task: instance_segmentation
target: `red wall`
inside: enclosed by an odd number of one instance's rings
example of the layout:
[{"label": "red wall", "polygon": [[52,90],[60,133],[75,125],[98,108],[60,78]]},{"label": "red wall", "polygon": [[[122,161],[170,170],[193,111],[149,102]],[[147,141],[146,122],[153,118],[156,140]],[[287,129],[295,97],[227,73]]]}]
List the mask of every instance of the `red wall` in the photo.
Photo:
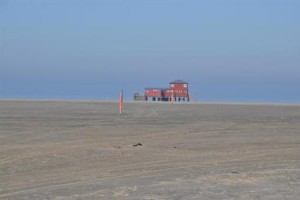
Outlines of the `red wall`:
[{"label": "red wall", "polygon": [[190,96],[188,94],[188,84],[170,84],[170,89],[172,93],[173,90],[174,96],[175,97],[186,97]]},{"label": "red wall", "polygon": [[152,97],[162,97],[169,98],[173,96],[176,97],[189,97],[188,88],[188,84],[176,83],[178,84],[170,84],[170,88],[168,90],[154,89],[146,89],[145,92],[145,96]]},{"label": "red wall", "polygon": [[150,90],[145,90],[145,96],[152,97],[161,97],[162,95],[162,90],[154,89],[148,89]]}]

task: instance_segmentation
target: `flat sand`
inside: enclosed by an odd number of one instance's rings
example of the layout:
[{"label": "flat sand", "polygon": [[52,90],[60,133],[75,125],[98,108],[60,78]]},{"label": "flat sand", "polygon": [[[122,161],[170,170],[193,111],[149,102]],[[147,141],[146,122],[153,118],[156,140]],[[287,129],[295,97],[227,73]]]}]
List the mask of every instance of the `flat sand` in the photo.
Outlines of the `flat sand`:
[{"label": "flat sand", "polygon": [[124,104],[124,114],[119,116],[117,102],[17,101],[0,100],[0,199],[53,199],[57,200],[74,199],[123,199],[130,200],[191,199],[236,199],[240,200],[265,199],[300,199],[300,106],[294,105],[188,104],[178,104],[134,102]]}]

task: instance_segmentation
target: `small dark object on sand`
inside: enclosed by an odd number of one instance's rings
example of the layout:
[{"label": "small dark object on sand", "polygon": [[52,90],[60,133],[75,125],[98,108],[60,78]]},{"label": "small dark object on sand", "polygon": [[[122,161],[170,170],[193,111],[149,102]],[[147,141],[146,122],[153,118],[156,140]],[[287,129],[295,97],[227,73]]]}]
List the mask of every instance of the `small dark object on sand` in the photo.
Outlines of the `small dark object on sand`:
[{"label": "small dark object on sand", "polygon": [[119,146],[113,146],[116,148],[121,149],[121,147]]},{"label": "small dark object on sand", "polygon": [[177,148],[175,145],[173,148]]},{"label": "small dark object on sand", "polygon": [[230,172],[233,174],[239,174],[241,172],[235,171]]},{"label": "small dark object on sand", "polygon": [[138,146],[142,146],[142,144],[140,143],[138,143],[131,146],[137,147]]}]

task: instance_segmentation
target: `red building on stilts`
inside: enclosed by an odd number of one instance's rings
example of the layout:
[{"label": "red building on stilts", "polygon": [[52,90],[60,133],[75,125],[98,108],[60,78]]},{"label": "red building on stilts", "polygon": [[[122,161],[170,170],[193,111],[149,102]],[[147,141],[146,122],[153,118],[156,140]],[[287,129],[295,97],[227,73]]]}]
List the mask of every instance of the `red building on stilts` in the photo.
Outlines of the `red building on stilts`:
[{"label": "red building on stilts", "polygon": [[176,101],[190,101],[189,96],[188,83],[184,81],[180,80],[177,80],[170,82],[169,88],[145,88],[144,96],[146,101],[171,101],[173,96],[175,102]]}]

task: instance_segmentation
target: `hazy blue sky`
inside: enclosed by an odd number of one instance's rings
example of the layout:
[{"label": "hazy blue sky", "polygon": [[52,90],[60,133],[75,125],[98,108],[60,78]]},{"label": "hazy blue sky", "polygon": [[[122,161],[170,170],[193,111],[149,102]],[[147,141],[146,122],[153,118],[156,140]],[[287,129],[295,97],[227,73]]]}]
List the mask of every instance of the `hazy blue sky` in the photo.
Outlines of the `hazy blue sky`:
[{"label": "hazy blue sky", "polygon": [[294,0],[175,0],[148,0],[97,1],[51,0],[47,1],[33,0],[24,1],[0,0],[0,98],[43,98],[108,99],[117,98],[119,90],[123,87],[128,100],[134,91],[143,92],[144,87],[168,87],[168,83],[176,79],[182,79],[190,83],[192,97],[204,101],[243,101],[300,102],[300,0]]}]

